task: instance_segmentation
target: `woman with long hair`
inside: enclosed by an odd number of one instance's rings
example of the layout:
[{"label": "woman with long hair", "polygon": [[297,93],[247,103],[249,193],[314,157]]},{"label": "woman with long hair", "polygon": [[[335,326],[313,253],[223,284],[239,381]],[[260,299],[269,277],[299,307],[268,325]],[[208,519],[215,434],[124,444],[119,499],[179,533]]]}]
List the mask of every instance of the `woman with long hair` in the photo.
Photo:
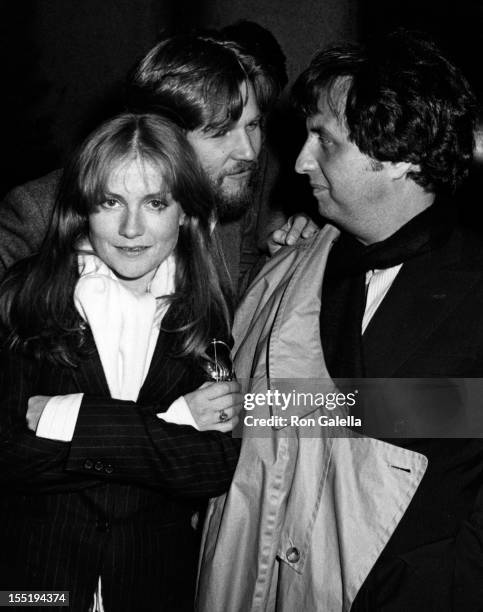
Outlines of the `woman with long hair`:
[{"label": "woman with long hair", "polygon": [[0,589],[69,591],[71,610],[192,610],[198,539],[193,524],[206,499],[227,490],[237,462],[239,443],[228,434],[236,424],[242,401],[236,381],[212,382],[221,373],[208,354],[210,342],[222,347],[229,343],[231,318],[229,291],[220,272],[223,266],[212,233],[215,220],[211,192],[198,161],[181,131],[167,120],[155,115],[124,114],[103,124],[86,139],[65,169],[49,234],[39,254],[12,267],[0,289],[0,317],[3,349],[0,376],[0,477],[3,493],[0,503]]}]

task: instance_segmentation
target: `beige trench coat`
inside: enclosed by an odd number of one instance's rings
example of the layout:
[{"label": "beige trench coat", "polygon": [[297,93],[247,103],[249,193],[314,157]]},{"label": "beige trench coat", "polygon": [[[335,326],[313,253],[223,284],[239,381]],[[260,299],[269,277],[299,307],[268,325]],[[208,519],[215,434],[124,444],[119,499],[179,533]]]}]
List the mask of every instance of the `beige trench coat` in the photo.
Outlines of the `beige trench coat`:
[{"label": "beige trench coat", "polygon": [[[318,427],[319,435],[308,437],[300,427],[269,428],[269,437],[244,436],[240,459],[229,494],[210,502],[202,543],[197,609],[201,612],[295,612],[336,612],[349,610],[355,596],[408,506],[425,472],[427,461],[424,456],[374,439],[358,437],[326,437]],[[245,391],[262,392],[273,386],[277,379],[329,379],[320,342],[319,318],[323,272],[329,250],[339,232],[328,225],[314,239],[284,250],[270,261],[254,282],[237,313],[234,329],[235,342],[234,351],[237,376],[245,380]],[[301,416],[314,409],[303,407],[297,410]]]}]

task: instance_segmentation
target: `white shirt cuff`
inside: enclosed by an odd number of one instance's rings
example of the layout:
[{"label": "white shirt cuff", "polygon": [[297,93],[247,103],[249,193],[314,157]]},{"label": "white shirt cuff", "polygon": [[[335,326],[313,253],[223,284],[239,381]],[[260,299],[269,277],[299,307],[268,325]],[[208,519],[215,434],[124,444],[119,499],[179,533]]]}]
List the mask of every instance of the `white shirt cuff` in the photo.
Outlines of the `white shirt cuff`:
[{"label": "white shirt cuff", "polygon": [[83,396],[83,393],[78,393],[59,396],[53,396],[47,403],[43,411],[38,423],[36,434],[39,437],[66,442],[70,442],[73,436]]},{"label": "white shirt cuff", "polygon": [[195,420],[194,419],[187,403],[184,397],[180,395],[170,406],[167,411],[156,415],[159,418],[167,422],[182,425],[189,425],[199,430]]}]

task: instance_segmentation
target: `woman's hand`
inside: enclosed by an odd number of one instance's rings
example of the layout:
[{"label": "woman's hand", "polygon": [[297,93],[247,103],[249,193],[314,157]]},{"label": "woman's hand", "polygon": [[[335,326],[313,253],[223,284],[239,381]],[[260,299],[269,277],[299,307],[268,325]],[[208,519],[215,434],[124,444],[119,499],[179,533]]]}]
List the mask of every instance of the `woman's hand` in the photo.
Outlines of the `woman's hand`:
[{"label": "woman's hand", "polygon": [[47,403],[51,398],[47,396],[32,396],[28,401],[28,409],[26,415],[27,425],[30,430],[36,432],[39,420]]},{"label": "woman's hand", "polygon": [[242,403],[243,397],[241,393],[241,385],[236,381],[210,382],[205,383],[195,391],[184,395],[186,401],[194,419],[200,431],[213,430],[224,432],[230,431],[235,427],[238,422],[238,415],[242,407]]}]

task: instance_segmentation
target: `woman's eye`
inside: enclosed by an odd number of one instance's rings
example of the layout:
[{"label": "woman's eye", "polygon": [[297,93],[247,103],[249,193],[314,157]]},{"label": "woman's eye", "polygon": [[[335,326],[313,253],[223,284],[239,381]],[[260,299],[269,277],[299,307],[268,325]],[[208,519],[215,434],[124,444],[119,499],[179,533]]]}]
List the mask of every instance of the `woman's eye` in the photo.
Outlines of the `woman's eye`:
[{"label": "woman's eye", "polygon": [[156,199],[148,201],[148,205],[149,207],[155,210],[161,210],[167,207],[168,204],[167,204],[166,200]]},{"label": "woman's eye", "polygon": [[252,132],[256,130],[261,127],[261,121],[259,120],[255,120],[253,121],[247,125],[247,128],[246,128],[248,132]]},{"label": "woman's eye", "polygon": [[101,205],[103,207],[109,209],[118,207],[120,204],[116,199],[110,198],[108,198],[102,202]]}]

